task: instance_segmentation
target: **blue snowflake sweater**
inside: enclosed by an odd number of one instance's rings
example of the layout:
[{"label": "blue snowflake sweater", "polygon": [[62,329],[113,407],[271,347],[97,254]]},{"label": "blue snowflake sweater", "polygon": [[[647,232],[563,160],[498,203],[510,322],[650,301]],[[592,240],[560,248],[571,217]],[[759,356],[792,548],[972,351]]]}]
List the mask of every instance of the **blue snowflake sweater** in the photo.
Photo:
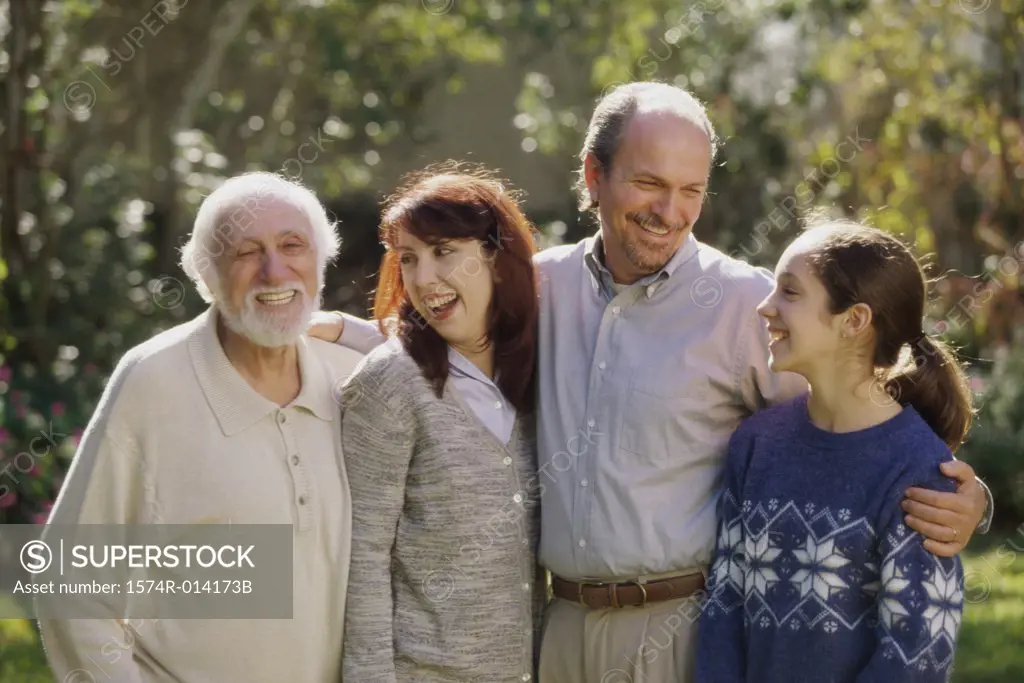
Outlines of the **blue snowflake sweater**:
[{"label": "blue snowflake sweater", "polygon": [[940,558],[923,549],[923,538],[904,525],[901,504],[906,488],[915,485],[947,491],[955,490],[955,483],[940,473],[939,464],[952,458],[951,452],[911,406],[884,423],[852,433],[838,434],[817,428],[808,417],[806,395],[755,414],[743,422],[730,441],[715,557],[708,580],[708,600],[700,620],[697,654],[697,683],[867,683],[948,681],[963,607],[963,573],[959,558]]}]

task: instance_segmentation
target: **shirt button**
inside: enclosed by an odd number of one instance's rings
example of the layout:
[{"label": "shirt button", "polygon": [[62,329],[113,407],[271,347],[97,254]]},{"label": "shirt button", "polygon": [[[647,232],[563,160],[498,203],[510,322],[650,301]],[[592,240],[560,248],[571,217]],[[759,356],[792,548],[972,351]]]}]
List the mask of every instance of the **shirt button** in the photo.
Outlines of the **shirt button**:
[{"label": "shirt button", "polygon": [[606,363],[603,361],[598,364],[598,368],[603,371],[606,367]]},{"label": "shirt button", "polygon": [[611,309],[613,315],[619,315],[620,311],[620,307],[619,306],[615,306]]},{"label": "shirt button", "polygon": [[509,456],[505,456],[503,459],[503,463],[506,467],[507,466],[511,465],[513,459]]},{"label": "shirt button", "polygon": [[522,493],[518,492],[514,494],[513,499],[516,503],[521,503],[523,499]]},{"label": "shirt button", "polygon": [[531,674],[527,673],[523,673],[521,677],[521,680],[525,682],[531,680]]},{"label": "shirt button", "polygon": [[589,480],[585,478],[581,480],[580,485],[583,487],[587,487],[589,482],[587,481]]},{"label": "shirt button", "polygon": [[529,539],[524,537],[521,540],[522,545],[529,545]]},{"label": "shirt button", "polygon": [[595,420],[593,419],[589,419],[587,422],[588,427],[589,427],[593,428],[595,424]]},{"label": "shirt button", "polygon": [[657,286],[652,284],[653,285],[649,285],[646,289],[647,296],[650,297],[655,293]]},{"label": "shirt button", "polygon": [[306,498],[305,496],[301,496],[298,498],[298,502],[300,506],[304,506],[306,503]]},{"label": "shirt button", "polygon": [[293,455],[291,459],[292,464],[297,466],[299,463],[299,456],[297,455]]},{"label": "shirt button", "polygon": [[581,547],[581,548],[586,546],[586,542],[584,539],[580,539],[578,542],[579,547]]},{"label": "shirt button", "polygon": [[502,403],[499,401],[497,401],[494,406],[496,408],[494,409],[499,409],[502,407]]},{"label": "shirt button", "polygon": [[286,415],[282,412],[278,413],[278,417],[277,419],[280,424],[284,424],[286,421]]},{"label": "shirt button", "polygon": [[522,590],[525,591],[529,591],[530,589],[530,584],[528,583],[523,583],[522,586]]}]

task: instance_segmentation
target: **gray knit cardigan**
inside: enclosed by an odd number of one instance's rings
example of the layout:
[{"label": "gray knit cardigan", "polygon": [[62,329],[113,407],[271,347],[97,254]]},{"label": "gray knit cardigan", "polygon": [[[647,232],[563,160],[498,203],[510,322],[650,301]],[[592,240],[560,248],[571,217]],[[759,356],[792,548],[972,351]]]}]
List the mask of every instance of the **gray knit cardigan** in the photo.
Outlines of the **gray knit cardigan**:
[{"label": "gray knit cardigan", "polygon": [[478,421],[448,381],[443,398],[438,399],[421,371],[395,339],[376,348],[365,358],[342,390],[343,413],[342,438],[352,496],[353,534],[343,656],[343,680],[354,683],[493,683],[535,681],[541,616],[546,588],[535,558],[539,531],[539,494],[542,489],[537,480],[535,430],[532,416],[518,415],[509,444],[502,444]]}]

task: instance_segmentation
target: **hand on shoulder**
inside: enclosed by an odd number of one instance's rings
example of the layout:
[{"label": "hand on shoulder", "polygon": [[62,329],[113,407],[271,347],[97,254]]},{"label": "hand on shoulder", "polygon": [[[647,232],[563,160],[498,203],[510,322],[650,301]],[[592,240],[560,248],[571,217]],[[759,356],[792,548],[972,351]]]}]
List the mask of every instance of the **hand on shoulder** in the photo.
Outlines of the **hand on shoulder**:
[{"label": "hand on shoulder", "polygon": [[344,328],[344,319],[341,313],[336,311],[317,311],[312,314],[310,326],[307,330],[307,335],[331,343],[337,343],[340,338]]}]

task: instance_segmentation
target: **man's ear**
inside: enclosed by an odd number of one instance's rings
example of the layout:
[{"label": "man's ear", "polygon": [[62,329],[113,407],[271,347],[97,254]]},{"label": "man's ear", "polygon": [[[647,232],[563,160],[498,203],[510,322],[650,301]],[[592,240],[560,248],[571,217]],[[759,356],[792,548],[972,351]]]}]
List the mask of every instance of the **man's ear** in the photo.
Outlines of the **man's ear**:
[{"label": "man's ear", "polygon": [[600,183],[603,178],[605,171],[603,167],[594,154],[590,153],[585,157],[584,164],[584,178],[588,193],[592,204],[597,205],[599,193]]}]

